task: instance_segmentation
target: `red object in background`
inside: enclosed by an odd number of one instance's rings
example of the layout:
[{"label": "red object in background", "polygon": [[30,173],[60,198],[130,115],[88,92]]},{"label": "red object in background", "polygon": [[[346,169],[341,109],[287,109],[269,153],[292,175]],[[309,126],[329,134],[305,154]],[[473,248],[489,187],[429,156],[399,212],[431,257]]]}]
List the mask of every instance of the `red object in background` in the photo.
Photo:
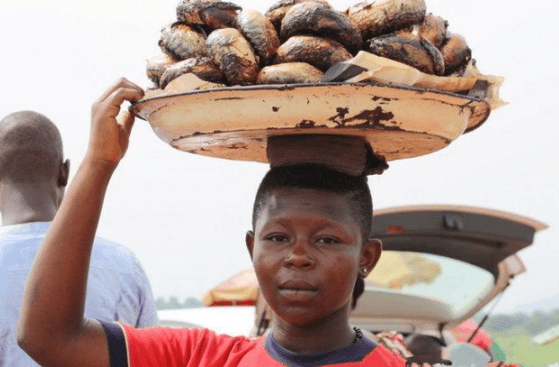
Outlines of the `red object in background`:
[{"label": "red object in background", "polygon": [[[458,342],[467,342],[473,332],[477,329],[478,325],[474,320],[468,319],[456,327],[452,332],[453,336],[457,339]],[[486,351],[490,349],[492,345],[492,339],[489,333],[482,329],[481,328],[470,342]]]}]

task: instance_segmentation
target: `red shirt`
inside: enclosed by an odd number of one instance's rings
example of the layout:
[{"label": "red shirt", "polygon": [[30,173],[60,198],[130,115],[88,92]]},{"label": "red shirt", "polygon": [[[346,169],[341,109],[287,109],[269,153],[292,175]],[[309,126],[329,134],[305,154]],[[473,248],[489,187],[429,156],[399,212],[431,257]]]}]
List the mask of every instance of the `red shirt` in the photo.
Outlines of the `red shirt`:
[{"label": "red shirt", "polygon": [[347,347],[321,354],[297,354],[283,348],[274,340],[271,334],[266,338],[251,339],[244,337],[233,337],[225,335],[218,335],[209,329],[180,329],[157,327],[138,329],[125,325],[104,323],[107,334],[111,359],[111,367],[152,367],[156,366],[175,367],[252,367],[256,366],[277,367],[283,366],[296,367],[309,367],[329,365],[335,365],[347,367],[372,366],[402,367],[406,365],[403,359],[365,337]]}]

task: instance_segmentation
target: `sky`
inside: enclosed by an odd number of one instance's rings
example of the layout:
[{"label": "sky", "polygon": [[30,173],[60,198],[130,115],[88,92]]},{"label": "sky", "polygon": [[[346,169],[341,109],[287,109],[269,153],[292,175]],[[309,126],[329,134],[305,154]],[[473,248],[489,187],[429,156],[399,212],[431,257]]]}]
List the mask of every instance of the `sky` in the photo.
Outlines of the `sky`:
[{"label": "sky", "polygon": [[[548,229],[537,234],[533,245],[519,253],[528,271],[517,277],[494,311],[507,313],[552,306],[547,300],[558,294],[557,240],[559,236],[559,167],[557,93],[559,74],[557,63],[559,35],[555,26],[559,3],[546,0],[521,1],[495,0],[473,2],[468,0],[427,0],[427,10],[448,20],[451,30],[466,37],[481,72],[505,77],[500,96],[510,104],[492,112],[488,120],[477,130],[461,136],[444,149],[425,156],[390,162],[390,168],[381,176],[369,176],[375,208],[417,204],[458,204],[502,210],[536,219],[549,225]],[[150,279],[155,297],[201,298],[203,292],[235,273],[251,266],[244,243],[245,233],[249,229],[252,204],[257,185],[269,167],[264,163],[234,161],[200,156],[175,150],[159,139],[146,121],[137,119],[127,154],[114,175],[107,196],[97,234],[126,245],[139,257]],[[143,87],[150,85],[145,73],[146,59],[160,52],[157,45],[161,28],[174,20],[177,0],[98,0],[94,2],[67,1],[1,0],[0,5],[0,67],[3,85],[0,91],[0,117],[19,110],[33,110],[45,114],[59,126],[65,145],[65,154],[70,159],[72,172],[78,167],[87,146],[91,105],[106,88],[120,77],[125,77]],[[246,9],[265,11],[274,1],[238,0],[237,4]],[[357,1],[338,0],[330,2],[340,11]]]}]

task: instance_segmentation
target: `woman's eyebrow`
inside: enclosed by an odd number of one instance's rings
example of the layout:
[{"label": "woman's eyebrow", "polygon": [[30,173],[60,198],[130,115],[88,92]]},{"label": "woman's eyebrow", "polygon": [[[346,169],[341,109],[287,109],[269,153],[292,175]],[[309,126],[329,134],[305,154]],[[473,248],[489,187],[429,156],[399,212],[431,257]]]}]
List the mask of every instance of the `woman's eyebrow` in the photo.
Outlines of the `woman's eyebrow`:
[{"label": "woman's eyebrow", "polygon": [[265,222],[262,226],[261,229],[264,229],[270,226],[275,225],[280,225],[284,227],[286,227],[290,225],[292,221],[286,218],[282,218],[280,217],[278,218],[274,218]]}]

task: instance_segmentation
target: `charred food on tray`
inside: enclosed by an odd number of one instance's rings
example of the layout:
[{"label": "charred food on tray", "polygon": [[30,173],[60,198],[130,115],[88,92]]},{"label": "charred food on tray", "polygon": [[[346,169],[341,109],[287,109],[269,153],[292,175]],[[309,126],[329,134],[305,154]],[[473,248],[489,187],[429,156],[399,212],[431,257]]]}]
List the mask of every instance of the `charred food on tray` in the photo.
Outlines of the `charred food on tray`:
[{"label": "charred food on tray", "polygon": [[176,20],[162,29],[159,42],[162,53],[148,59],[146,73],[149,79],[162,90],[172,80],[186,73],[192,73],[204,80],[229,85],[313,83],[319,82],[321,74],[340,61],[347,61],[362,50],[409,65],[425,73],[441,76],[460,76],[472,69],[472,53],[463,36],[449,31],[449,24],[444,18],[426,12],[425,0],[372,0],[356,3],[344,11],[336,11],[326,0],[278,0],[263,14],[257,11],[243,9],[235,3],[217,0],[181,0],[176,8]]}]

